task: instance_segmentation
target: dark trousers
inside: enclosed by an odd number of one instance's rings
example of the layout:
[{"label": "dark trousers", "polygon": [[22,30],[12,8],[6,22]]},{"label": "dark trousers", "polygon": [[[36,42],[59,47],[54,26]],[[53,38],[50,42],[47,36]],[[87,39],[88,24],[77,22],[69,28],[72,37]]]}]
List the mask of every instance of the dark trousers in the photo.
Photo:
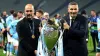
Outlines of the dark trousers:
[{"label": "dark trousers", "polygon": [[3,40],[6,41],[7,37],[7,31],[4,31],[3,36]]},{"label": "dark trousers", "polygon": [[4,50],[6,51],[6,47],[7,39],[7,31],[4,31],[3,36],[3,40],[4,44],[3,42],[4,46]]},{"label": "dark trousers", "polygon": [[99,40],[98,37],[98,33],[92,32],[91,31],[91,36],[92,38],[94,51],[96,51],[96,41],[98,44]]},{"label": "dark trousers", "polygon": [[17,56],[37,56],[33,53],[35,52],[28,52],[19,44],[18,48],[18,52]]},{"label": "dark trousers", "polygon": [[68,49],[64,50],[64,56],[88,56],[88,53],[86,48],[66,48]]}]

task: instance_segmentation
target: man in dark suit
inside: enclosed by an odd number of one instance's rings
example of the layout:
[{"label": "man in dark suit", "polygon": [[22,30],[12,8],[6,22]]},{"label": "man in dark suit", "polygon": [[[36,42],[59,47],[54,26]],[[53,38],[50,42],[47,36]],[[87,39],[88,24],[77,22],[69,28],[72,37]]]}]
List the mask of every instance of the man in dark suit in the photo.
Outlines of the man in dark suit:
[{"label": "man in dark suit", "polygon": [[87,29],[88,22],[87,24],[87,19],[84,17],[80,15],[78,15],[78,9],[79,11],[78,4],[75,2],[70,2],[68,6],[68,10],[69,14],[66,16],[65,16],[63,20],[61,20],[63,26],[61,27],[64,29],[63,40],[64,54],[64,56],[88,56],[88,53],[86,43],[86,39],[85,41],[86,38],[85,37],[88,27]]},{"label": "man in dark suit", "polygon": [[18,22],[17,26],[17,30],[19,38],[19,42],[18,51],[18,56],[36,56],[37,45],[38,43],[38,38],[40,33],[39,32],[39,28],[40,20],[33,18],[34,10],[34,8],[32,4],[27,4],[25,7],[25,18],[23,19],[19,22]]}]

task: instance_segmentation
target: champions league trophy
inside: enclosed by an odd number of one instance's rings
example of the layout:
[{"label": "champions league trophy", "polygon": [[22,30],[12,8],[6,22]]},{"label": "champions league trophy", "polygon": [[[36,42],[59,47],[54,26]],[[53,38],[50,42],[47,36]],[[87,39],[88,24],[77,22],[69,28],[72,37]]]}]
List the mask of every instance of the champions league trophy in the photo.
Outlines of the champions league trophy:
[{"label": "champions league trophy", "polygon": [[[40,49],[38,49],[40,51],[40,50],[43,50],[40,53],[38,52],[40,55],[37,55],[37,56],[59,56],[59,54],[58,54],[59,52],[63,52],[63,49],[61,50],[57,48],[64,48],[62,47],[63,46],[62,43],[60,43],[62,41],[61,38],[62,38],[62,34],[63,34],[62,30],[61,30],[61,24],[55,20],[53,19],[53,20],[51,20],[50,19],[43,26],[41,31],[41,35],[40,35],[41,37],[40,37],[41,41],[40,42],[38,41],[40,43],[40,46],[39,46],[39,44],[38,44],[38,47],[40,47]],[[61,46],[59,46],[60,44]],[[61,41],[59,42],[59,41]],[[58,51],[60,51],[58,52]],[[60,39],[59,38],[60,38]],[[40,47],[41,46],[41,47]],[[59,47],[58,46],[59,46]],[[41,54],[40,53],[41,53]],[[62,56],[62,55],[61,56]]]}]

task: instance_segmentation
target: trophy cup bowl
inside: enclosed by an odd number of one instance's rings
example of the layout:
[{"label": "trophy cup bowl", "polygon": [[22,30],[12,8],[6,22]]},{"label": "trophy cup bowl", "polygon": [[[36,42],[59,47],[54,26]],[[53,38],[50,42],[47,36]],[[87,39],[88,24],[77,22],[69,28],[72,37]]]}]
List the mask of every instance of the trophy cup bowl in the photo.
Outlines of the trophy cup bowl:
[{"label": "trophy cup bowl", "polygon": [[59,37],[59,29],[57,28],[59,28],[58,24],[55,24],[55,22],[51,22],[50,20],[50,23],[47,23],[44,28],[43,32],[44,34],[43,33],[44,37],[44,41],[46,45],[49,52],[52,51],[52,50],[57,42]]}]

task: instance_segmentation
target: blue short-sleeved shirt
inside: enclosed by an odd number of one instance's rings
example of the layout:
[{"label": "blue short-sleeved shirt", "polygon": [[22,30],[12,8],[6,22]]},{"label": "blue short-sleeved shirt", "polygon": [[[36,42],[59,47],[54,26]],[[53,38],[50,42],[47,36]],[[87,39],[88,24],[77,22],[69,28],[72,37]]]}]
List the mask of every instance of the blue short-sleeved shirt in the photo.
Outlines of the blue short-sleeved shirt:
[{"label": "blue short-sleeved shirt", "polygon": [[9,25],[14,19],[13,20],[13,15],[8,16],[6,19],[6,23],[8,27]]},{"label": "blue short-sleeved shirt", "polygon": [[19,21],[20,20],[13,20],[15,21],[11,22],[9,26],[7,27],[10,28],[10,33],[14,39],[18,39],[18,35],[16,30],[16,26]]},{"label": "blue short-sleeved shirt", "polygon": [[[100,18],[98,18],[97,21],[97,28],[100,29]],[[98,30],[98,38],[100,42],[100,32]]]},{"label": "blue short-sleeved shirt", "polygon": [[[7,27],[8,29],[9,24],[13,21],[14,21],[13,15],[9,15],[11,16],[8,16],[6,20]],[[12,30],[8,31],[11,32],[11,31]]]},{"label": "blue short-sleeved shirt", "polygon": [[[97,24],[92,24],[91,25],[91,32],[93,32],[97,33],[98,32],[97,29]],[[97,23],[97,18],[99,17],[91,17],[90,20],[90,22],[96,22]]]}]

